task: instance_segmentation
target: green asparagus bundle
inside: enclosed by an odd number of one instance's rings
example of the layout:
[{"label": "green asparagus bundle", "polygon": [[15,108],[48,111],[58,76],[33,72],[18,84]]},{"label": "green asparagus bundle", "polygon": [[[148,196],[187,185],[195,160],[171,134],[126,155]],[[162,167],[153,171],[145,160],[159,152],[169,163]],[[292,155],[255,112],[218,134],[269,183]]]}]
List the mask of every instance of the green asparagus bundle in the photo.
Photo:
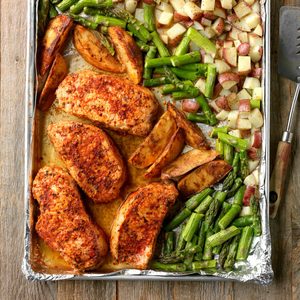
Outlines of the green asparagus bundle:
[{"label": "green asparagus bundle", "polygon": [[246,260],[248,256],[251,247],[253,236],[253,229],[251,226],[247,226],[242,229],[241,237],[239,242],[236,256],[236,260],[240,261],[241,260]]},{"label": "green asparagus bundle", "polygon": [[224,269],[228,271],[232,269],[234,265],[236,257],[238,247],[240,238],[240,234],[238,235],[236,235],[232,240],[231,245],[230,243],[228,254],[224,264]]}]

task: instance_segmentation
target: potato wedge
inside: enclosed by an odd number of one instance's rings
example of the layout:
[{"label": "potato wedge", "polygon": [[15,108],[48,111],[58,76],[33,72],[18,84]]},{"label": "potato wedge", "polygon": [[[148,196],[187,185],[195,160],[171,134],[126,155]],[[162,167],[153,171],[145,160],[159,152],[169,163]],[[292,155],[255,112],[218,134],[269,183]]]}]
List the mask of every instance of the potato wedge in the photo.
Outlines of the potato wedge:
[{"label": "potato wedge", "polygon": [[94,33],[90,30],[80,25],[76,25],[74,31],[73,38],[73,42],[75,47],[79,53],[84,59],[86,61],[93,66],[101,70],[117,73],[125,72],[125,68],[116,58],[112,56],[106,48],[101,43]]},{"label": "potato wedge", "polygon": [[63,56],[58,53],[52,65],[46,81],[42,91],[39,97],[38,106],[40,110],[44,111],[48,110],[54,101],[55,99],[55,92],[57,88],[62,81],[64,79],[68,72],[67,65],[63,57]]},{"label": "potato wedge", "polygon": [[172,104],[170,102],[167,104],[167,108],[175,119],[178,126],[182,128],[184,130],[185,134],[186,143],[190,146],[197,149],[209,149],[210,147],[207,141],[200,128],[188,120],[186,118],[184,114],[180,111]]},{"label": "potato wedge", "polygon": [[214,150],[207,150],[193,149],[178,157],[175,161],[165,167],[162,171],[161,178],[166,179],[176,178],[185,174],[197,167],[198,167],[215,159],[219,154],[219,153]]},{"label": "potato wedge", "polygon": [[128,161],[137,168],[145,168],[149,166],[157,160],[159,156],[163,151],[176,131],[177,126],[175,120],[171,115],[169,111],[166,111],[161,117],[145,140],[141,143],[134,153],[131,156]]},{"label": "potato wedge", "polygon": [[204,189],[213,185],[218,182],[224,177],[225,177],[232,168],[229,164],[222,160],[216,160],[205,164],[199,167],[195,170],[180,180],[178,184],[178,189],[182,192],[184,196],[188,196],[202,191]]},{"label": "potato wedge", "polygon": [[173,135],[168,144],[164,150],[155,162],[150,167],[143,176],[148,179],[151,178],[159,177],[162,169],[165,166],[175,159],[181,152],[184,146],[184,136],[183,132],[181,128],[178,128],[174,134]]},{"label": "potato wedge", "polygon": [[41,76],[45,75],[49,69],[57,54],[62,47],[68,36],[68,34],[72,27],[73,23],[71,18],[65,15],[59,15],[52,19],[49,23],[42,41],[41,47],[39,55],[39,72]]},{"label": "potato wedge", "polygon": [[121,63],[125,66],[127,73],[129,79],[136,84],[139,84],[142,78],[143,72],[143,62],[141,50],[140,50],[135,41],[125,30],[120,27],[116,26],[108,27],[108,33],[116,50],[119,59]]}]

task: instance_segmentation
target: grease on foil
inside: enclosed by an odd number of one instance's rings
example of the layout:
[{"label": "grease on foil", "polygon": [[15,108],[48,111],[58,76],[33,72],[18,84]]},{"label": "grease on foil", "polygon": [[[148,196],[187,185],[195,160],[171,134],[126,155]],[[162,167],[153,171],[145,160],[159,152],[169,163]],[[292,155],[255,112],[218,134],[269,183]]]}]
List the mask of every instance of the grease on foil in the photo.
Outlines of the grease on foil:
[{"label": "grease on foil", "polygon": [[[269,207],[266,187],[268,183],[267,177],[268,175],[268,167],[266,159],[267,154],[266,150],[268,143],[264,137],[263,141],[260,168],[260,183],[259,188],[260,198],[260,205],[262,228],[262,236],[254,238],[248,258],[246,262],[236,262],[234,270],[227,272],[220,270],[213,272],[204,271],[196,272],[184,272],[184,273],[147,270],[126,269],[109,273],[86,273],[81,275],[67,274],[51,274],[35,272],[32,267],[30,257],[31,250],[30,213],[30,187],[29,180],[31,172],[32,153],[32,149],[31,144],[32,140],[28,137],[27,142],[27,149],[31,149],[27,151],[25,187],[25,233],[24,256],[22,266],[22,270],[27,279],[33,281],[39,280],[44,281],[67,280],[131,280],[169,280],[202,281],[233,280],[244,282],[253,281],[257,283],[266,285],[271,283],[273,276],[273,272],[271,264],[271,240],[269,226]],[[267,1],[263,1],[261,7],[261,14],[264,25],[266,22],[265,13],[266,11]],[[34,118],[29,117],[27,128],[27,137],[31,134],[34,122]],[[269,126],[266,120],[266,114],[264,114],[265,125],[263,129],[263,135],[267,138],[269,131]],[[29,104],[31,100],[32,91],[34,83],[27,88],[27,99]],[[33,15],[35,11],[34,4],[34,0],[28,1],[30,10]],[[210,127],[203,124],[202,129],[206,134]],[[34,60],[34,54],[28,59],[27,64],[31,64]],[[31,17],[30,30],[35,26]],[[266,84],[266,77],[264,73],[263,84]],[[74,54],[68,48],[68,55]],[[158,92],[156,89],[154,92],[158,97]],[[264,58],[264,67],[266,66],[266,62]],[[265,97],[265,100],[269,98]]]}]

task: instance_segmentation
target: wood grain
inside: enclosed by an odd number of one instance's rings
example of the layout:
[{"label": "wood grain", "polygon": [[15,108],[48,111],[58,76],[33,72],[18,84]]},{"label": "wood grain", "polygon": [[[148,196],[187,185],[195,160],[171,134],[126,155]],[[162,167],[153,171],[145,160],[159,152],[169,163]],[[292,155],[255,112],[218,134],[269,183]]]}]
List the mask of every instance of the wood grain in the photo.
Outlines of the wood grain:
[{"label": "wood grain", "polygon": [[[6,300],[49,299],[57,300],[74,299],[117,299],[121,300],[142,299],[164,300],[205,299],[300,299],[300,204],[298,193],[300,186],[300,170],[298,166],[300,162],[299,146],[300,130],[296,131],[292,149],[291,164],[287,178],[286,197],[280,208],[279,216],[271,224],[273,252],[273,264],[275,275],[274,282],[269,286],[265,287],[252,284],[244,284],[228,282],[205,283],[197,282],[131,282],[127,281],[119,282],[90,281],[82,282],[77,281],[61,282],[28,282],[21,273],[21,265],[23,253],[23,225],[24,209],[23,200],[24,146],[24,91],[25,81],[26,1],[18,1],[17,5],[11,1],[1,0],[0,18],[1,26],[1,33],[0,40],[1,54],[0,121],[0,187],[1,191],[0,210],[0,299]],[[272,82],[271,121],[273,125],[271,132],[271,162],[275,160],[276,147],[286,122],[292,93],[294,92],[294,84],[278,77],[276,73],[277,65],[276,61],[278,38],[278,12],[281,5],[295,5],[300,6],[300,0],[287,0],[283,1],[273,0],[272,5]],[[299,128],[299,120],[295,127]]]}]

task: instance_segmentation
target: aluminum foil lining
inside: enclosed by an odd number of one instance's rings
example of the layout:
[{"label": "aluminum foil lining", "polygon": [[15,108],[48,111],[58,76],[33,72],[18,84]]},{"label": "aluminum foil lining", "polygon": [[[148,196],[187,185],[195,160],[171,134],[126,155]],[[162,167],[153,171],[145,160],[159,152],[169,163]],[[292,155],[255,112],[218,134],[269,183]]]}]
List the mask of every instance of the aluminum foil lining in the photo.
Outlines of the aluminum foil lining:
[{"label": "aluminum foil lining", "polygon": [[34,68],[36,43],[36,24],[33,15],[36,15],[36,5],[34,0],[28,0],[28,19],[27,76],[26,99],[27,103],[26,112],[26,143],[25,148],[26,154],[25,171],[25,246],[24,257],[22,265],[22,270],[27,279],[34,281],[39,280],[45,281],[64,280],[68,279],[77,280],[162,280],[201,281],[209,281],[232,280],[244,282],[251,281],[265,285],[271,283],[273,276],[273,272],[271,264],[271,242],[269,226],[269,205],[268,201],[269,187],[269,170],[268,166],[269,158],[269,134],[270,130],[269,115],[269,99],[270,78],[269,65],[270,61],[268,51],[270,50],[269,39],[269,30],[270,24],[266,16],[270,15],[269,0],[263,1],[261,7],[263,24],[266,29],[264,59],[263,63],[264,71],[263,81],[264,89],[264,119],[265,125],[263,129],[263,141],[260,167],[260,183],[259,188],[260,198],[260,205],[262,228],[262,236],[254,238],[247,262],[236,262],[234,270],[227,272],[220,270],[213,272],[202,271],[197,273],[193,272],[187,272],[181,273],[146,270],[127,269],[108,273],[86,273],[81,275],[67,274],[51,274],[35,272],[32,267],[30,256],[31,251],[30,212],[30,188],[29,179],[31,174],[32,154],[32,131],[34,119],[35,78],[36,73]]}]

